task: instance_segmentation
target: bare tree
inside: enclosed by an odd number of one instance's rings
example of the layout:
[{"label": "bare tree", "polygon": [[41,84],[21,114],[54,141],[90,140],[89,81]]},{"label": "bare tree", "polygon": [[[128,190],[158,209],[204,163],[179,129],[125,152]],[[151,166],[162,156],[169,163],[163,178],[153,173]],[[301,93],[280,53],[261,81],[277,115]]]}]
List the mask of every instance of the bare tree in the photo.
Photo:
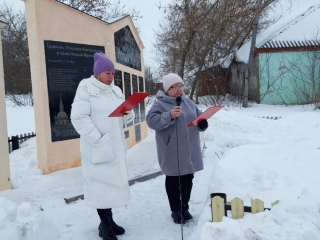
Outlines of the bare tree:
[{"label": "bare tree", "polygon": [[290,65],[293,67],[293,71],[290,71],[290,82],[292,86],[295,96],[297,102],[303,104],[312,103],[316,108],[320,108],[320,51],[309,51],[298,54],[300,55],[296,58],[302,59],[299,61],[290,61]]},{"label": "bare tree", "polygon": [[125,5],[121,5],[121,0],[115,0],[112,2],[109,0],[56,0],[58,1],[68,5],[81,11],[98,18],[105,21],[111,18],[113,18],[125,15],[130,15],[133,20],[135,21],[139,18],[141,18],[140,11],[138,11],[134,8],[130,10],[126,9]]},{"label": "bare tree", "polygon": [[[190,98],[194,98],[196,94],[200,73],[207,69],[219,64],[229,58],[230,54],[234,53],[246,40],[250,38],[256,13],[260,13],[276,0],[267,0],[257,9],[256,2],[244,0],[233,1],[231,5],[229,0],[175,0],[173,3],[168,5],[166,9],[166,21],[159,26],[161,30],[157,35],[157,41],[156,46],[161,63],[161,68],[165,71],[173,71],[177,73],[189,83],[191,89],[190,94]],[[265,26],[270,21],[262,21],[261,26]]]},{"label": "bare tree", "polygon": [[150,95],[155,95],[157,91],[156,89],[156,85],[151,68],[149,66],[145,65],[145,91],[150,93]]},{"label": "bare tree", "polygon": [[259,59],[261,64],[260,65],[260,100],[263,101],[267,98],[271,98],[272,100],[276,101],[277,98],[282,98],[282,103],[287,104],[283,98],[282,92],[286,90],[287,86],[286,81],[287,75],[294,71],[294,67],[297,63],[301,61],[300,57],[296,59],[289,64],[283,55],[275,57],[276,61],[280,63],[280,67],[276,70],[271,66],[271,62],[275,60],[275,59],[271,60],[272,54],[269,53],[261,55]]},{"label": "bare tree", "polygon": [[[5,3],[0,6],[0,18],[9,24],[6,27],[2,29],[2,39],[3,49],[5,90],[6,96],[18,105],[28,105],[32,104],[32,95],[29,94],[32,92],[29,58],[25,17],[22,11],[16,12],[13,5],[8,5]],[[19,95],[22,97],[13,97],[13,95]]]},{"label": "bare tree", "polygon": [[[250,51],[249,55],[248,68],[245,79],[244,90],[243,103],[243,107],[248,107],[249,84],[249,79],[253,80],[254,76],[253,72],[254,70],[255,65],[253,64],[254,62],[255,55],[254,50],[255,52],[256,41],[258,30],[258,26],[260,14],[259,11],[256,11],[253,25],[251,41]],[[260,8],[262,4],[262,0],[257,0],[256,5],[256,9],[260,9]]]}]

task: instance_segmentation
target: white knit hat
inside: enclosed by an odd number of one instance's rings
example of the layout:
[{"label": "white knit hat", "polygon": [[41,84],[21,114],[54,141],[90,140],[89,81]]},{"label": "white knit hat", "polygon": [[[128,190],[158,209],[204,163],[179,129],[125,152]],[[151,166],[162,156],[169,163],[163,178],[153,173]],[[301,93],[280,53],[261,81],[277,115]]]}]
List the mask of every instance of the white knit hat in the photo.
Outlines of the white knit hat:
[{"label": "white knit hat", "polygon": [[163,83],[163,87],[166,93],[168,91],[171,86],[177,83],[181,83],[184,84],[183,79],[182,81],[181,77],[176,74],[172,73],[170,73],[164,76],[162,81]]}]

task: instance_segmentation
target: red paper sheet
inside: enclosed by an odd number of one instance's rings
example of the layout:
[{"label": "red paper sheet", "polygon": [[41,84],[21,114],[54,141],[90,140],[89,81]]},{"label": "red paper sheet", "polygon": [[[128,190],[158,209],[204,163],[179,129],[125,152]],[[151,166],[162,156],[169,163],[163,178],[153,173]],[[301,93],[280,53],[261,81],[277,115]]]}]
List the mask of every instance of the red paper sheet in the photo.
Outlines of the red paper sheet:
[{"label": "red paper sheet", "polygon": [[146,98],[146,97],[150,95],[150,93],[144,92],[135,92],[130,96],[117,108],[108,116],[111,117],[123,117],[126,111],[130,111]]},{"label": "red paper sheet", "polygon": [[187,127],[194,126],[195,126],[200,122],[204,120],[207,120],[218,111],[222,108],[224,107],[222,106],[213,106],[215,107],[210,107],[204,112],[191,122],[187,125]]}]

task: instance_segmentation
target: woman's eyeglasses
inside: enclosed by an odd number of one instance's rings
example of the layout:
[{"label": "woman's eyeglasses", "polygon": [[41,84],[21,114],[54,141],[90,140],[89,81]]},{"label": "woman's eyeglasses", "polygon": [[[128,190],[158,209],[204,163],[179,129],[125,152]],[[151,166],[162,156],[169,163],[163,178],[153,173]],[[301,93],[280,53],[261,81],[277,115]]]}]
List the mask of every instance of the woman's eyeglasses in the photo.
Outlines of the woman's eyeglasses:
[{"label": "woman's eyeglasses", "polygon": [[177,86],[171,86],[170,89],[175,89],[173,90],[181,89],[185,86],[184,85],[181,85]]}]

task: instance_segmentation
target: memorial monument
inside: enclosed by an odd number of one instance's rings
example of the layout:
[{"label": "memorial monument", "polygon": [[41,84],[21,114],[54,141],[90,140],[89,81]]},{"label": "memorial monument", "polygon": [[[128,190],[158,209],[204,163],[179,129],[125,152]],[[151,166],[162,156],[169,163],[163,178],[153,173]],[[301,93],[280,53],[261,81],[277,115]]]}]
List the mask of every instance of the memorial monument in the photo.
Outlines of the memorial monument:
[{"label": "memorial monument", "polygon": [[[38,162],[39,167],[44,173],[48,173],[81,165],[79,146],[79,136],[71,124],[70,117],[71,106],[79,82],[84,78],[90,77],[93,73],[93,56],[95,52],[104,52],[115,62],[115,84],[122,89],[126,99],[134,92],[145,91],[143,56],[143,44],[129,15],[107,21],[103,21],[66,5],[55,0],[24,0],[25,4],[31,71],[32,85],[34,100]],[[145,102],[141,102],[135,109],[136,116],[134,122],[129,125],[124,125],[124,131],[129,149],[147,136],[147,126],[145,120]]]}]

